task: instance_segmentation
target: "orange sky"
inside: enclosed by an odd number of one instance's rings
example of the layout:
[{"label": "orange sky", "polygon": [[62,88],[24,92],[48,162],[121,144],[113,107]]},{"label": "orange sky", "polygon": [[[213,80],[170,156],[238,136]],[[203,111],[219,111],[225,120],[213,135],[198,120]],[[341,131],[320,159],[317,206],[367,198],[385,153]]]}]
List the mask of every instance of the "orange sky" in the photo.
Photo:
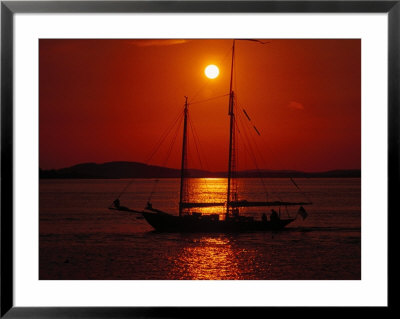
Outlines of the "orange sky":
[{"label": "orange sky", "polygon": [[[198,102],[227,94],[229,90],[230,59],[232,40],[40,40],[39,88],[40,167],[44,169],[65,167],[85,162],[131,161],[146,162],[162,134],[183,109],[184,96],[189,96],[189,102]],[[236,41],[235,80],[234,90],[237,97],[239,136],[238,169],[254,169],[255,164],[248,145],[244,144],[246,134],[252,136],[253,153],[259,168],[272,169],[294,169],[308,172],[361,167],[361,40],[264,40],[270,42],[264,45],[247,41]],[[228,96],[189,105],[190,117],[200,141],[203,169],[225,171],[227,167],[228,149]],[[172,133],[149,164],[179,168],[180,164],[181,130],[170,157],[166,159]],[[212,81],[204,76],[204,68],[209,64],[216,64],[220,69],[220,76]],[[240,111],[244,107],[262,136],[241,126],[250,124]],[[189,167],[200,168],[195,147],[190,146]]]}]

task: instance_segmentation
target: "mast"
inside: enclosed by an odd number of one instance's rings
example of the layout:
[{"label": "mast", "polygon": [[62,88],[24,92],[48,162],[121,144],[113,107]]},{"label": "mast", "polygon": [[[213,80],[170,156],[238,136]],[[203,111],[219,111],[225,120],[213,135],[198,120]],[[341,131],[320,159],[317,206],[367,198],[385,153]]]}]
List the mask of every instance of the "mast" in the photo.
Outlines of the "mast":
[{"label": "mast", "polygon": [[179,216],[183,215],[182,214],[183,209],[183,205],[185,181],[185,175],[187,160],[187,125],[188,109],[187,96],[185,96],[184,117],[184,127],[183,134],[182,151],[181,168],[180,189],[179,211]]},{"label": "mast", "polygon": [[232,172],[234,168],[233,161],[232,161],[234,154],[233,155],[234,139],[234,126],[235,122],[234,113],[234,103],[233,80],[234,61],[235,45],[235,40],[233,40],[232,51],[231,72],[230,83],[229,106],[228,114],[230,117],[229,152],[228,166],[227,197],[227,207],[226,214],[229,215],[231,198],[231,186]]}]

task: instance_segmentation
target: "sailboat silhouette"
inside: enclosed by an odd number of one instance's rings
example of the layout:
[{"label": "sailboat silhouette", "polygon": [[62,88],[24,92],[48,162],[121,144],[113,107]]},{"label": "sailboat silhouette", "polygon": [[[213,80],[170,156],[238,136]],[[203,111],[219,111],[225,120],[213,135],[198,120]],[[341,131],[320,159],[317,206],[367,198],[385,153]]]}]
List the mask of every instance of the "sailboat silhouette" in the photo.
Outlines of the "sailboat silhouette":
[{"label": "sailboat silhouette", "polygon": [[[303,206],[313,204],[309,201],[305,202],[271,201],[256,201],[238,200],[235,174],[236,166],[236,151],[235,144],[236,133],[235,102],[235,94],[233,90],[233,82],[235,51],[235,42],[238,40],[233,40],[232,49],[228,113],[229,119],[229,144],[228,167],[226,202],[191,202],[188,200],[187,187],[188,180],[187,171],[187,145],[188,115],[189,110],[188,98],[185,96],[185,103],[183,113],[183,135],[181,161],[180,192],[179,193],[179,213],[174,215],[155,208],[148,202],[144,210],[140,211],[121,206],[117,198],[109,209],[142,214],[145,219],[155,230],[163,232],[239,232],[280,230],[295,220],[295,218],[281,218],[277,212],[273,209],[269,219],[265,213],[263,213],[261,219],[257,220],[253,217],[241,215],[239,209],[242,207],[264,207],[299,206],[299,213],[304,219],[307,215]],[[213,207],[214,206],[222,206],[224,210],[222,214],[204,214],[197,212],[191,212],[193,208]],[[258,40],[247,39],[250,41],[265,43]],[[246,117],[250,120],[249,116],[245,110],[243,110]],[[253,128],[260,134],[256,127]]]}]

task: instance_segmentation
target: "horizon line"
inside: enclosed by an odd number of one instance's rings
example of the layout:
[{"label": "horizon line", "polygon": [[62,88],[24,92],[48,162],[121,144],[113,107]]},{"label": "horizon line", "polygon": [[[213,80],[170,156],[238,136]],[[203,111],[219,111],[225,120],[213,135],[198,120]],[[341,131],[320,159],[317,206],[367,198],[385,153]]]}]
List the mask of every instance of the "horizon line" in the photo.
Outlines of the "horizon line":
[{"label": "horizon line", "polygon": [[[58,170],[70,168],[81,165],[90,164],[101,165],[113,163],[134,163],[148,166],[152,166],[176,170],[180,170],[180,168],[169,167],[167,166],[163,166],[155,164],[147,164],[142,162],[134,161],[127,161],[121,160],[119,161],[93,162],[83,162],[75,164],[68,166],[57,168],[41,168],[39,165],[39,170],[48,171],[54,170]],[[337,168],[322,170],[310,171],[295,169],[281,168],[283,169],[260,168],[261,169],[255,168],[249,168],[240,170],[236,172],[257,171],[287,171],[291,172],[312,173],[321,173],[335,171],[347,171],[356,170],[361,171],[361,168]],[[215,174],[220,173],[227,173],[227,171],[214,171],[201,168],[186,168],[189,170],[196,170]]]}]

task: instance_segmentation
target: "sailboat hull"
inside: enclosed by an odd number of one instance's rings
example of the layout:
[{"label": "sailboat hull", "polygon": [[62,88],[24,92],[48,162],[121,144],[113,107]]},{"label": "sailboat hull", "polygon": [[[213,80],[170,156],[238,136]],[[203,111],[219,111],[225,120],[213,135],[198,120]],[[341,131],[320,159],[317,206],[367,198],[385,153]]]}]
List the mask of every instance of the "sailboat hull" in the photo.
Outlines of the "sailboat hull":
[{"label": "sailboat hull", "polygon": [[225,220],[212,220],[208,219],[194,218],[191,216],[186,216],[180,217],[167,214],[162,214],[143,212],[143,215],[146,220],[156,231],[163,232],[180,232],[184,233],[203,232],[216,232],[227,233],[259,231],[270,231],[281,230],[295,219],[281,219],[274,221],[237,220],[233,219]]}]

